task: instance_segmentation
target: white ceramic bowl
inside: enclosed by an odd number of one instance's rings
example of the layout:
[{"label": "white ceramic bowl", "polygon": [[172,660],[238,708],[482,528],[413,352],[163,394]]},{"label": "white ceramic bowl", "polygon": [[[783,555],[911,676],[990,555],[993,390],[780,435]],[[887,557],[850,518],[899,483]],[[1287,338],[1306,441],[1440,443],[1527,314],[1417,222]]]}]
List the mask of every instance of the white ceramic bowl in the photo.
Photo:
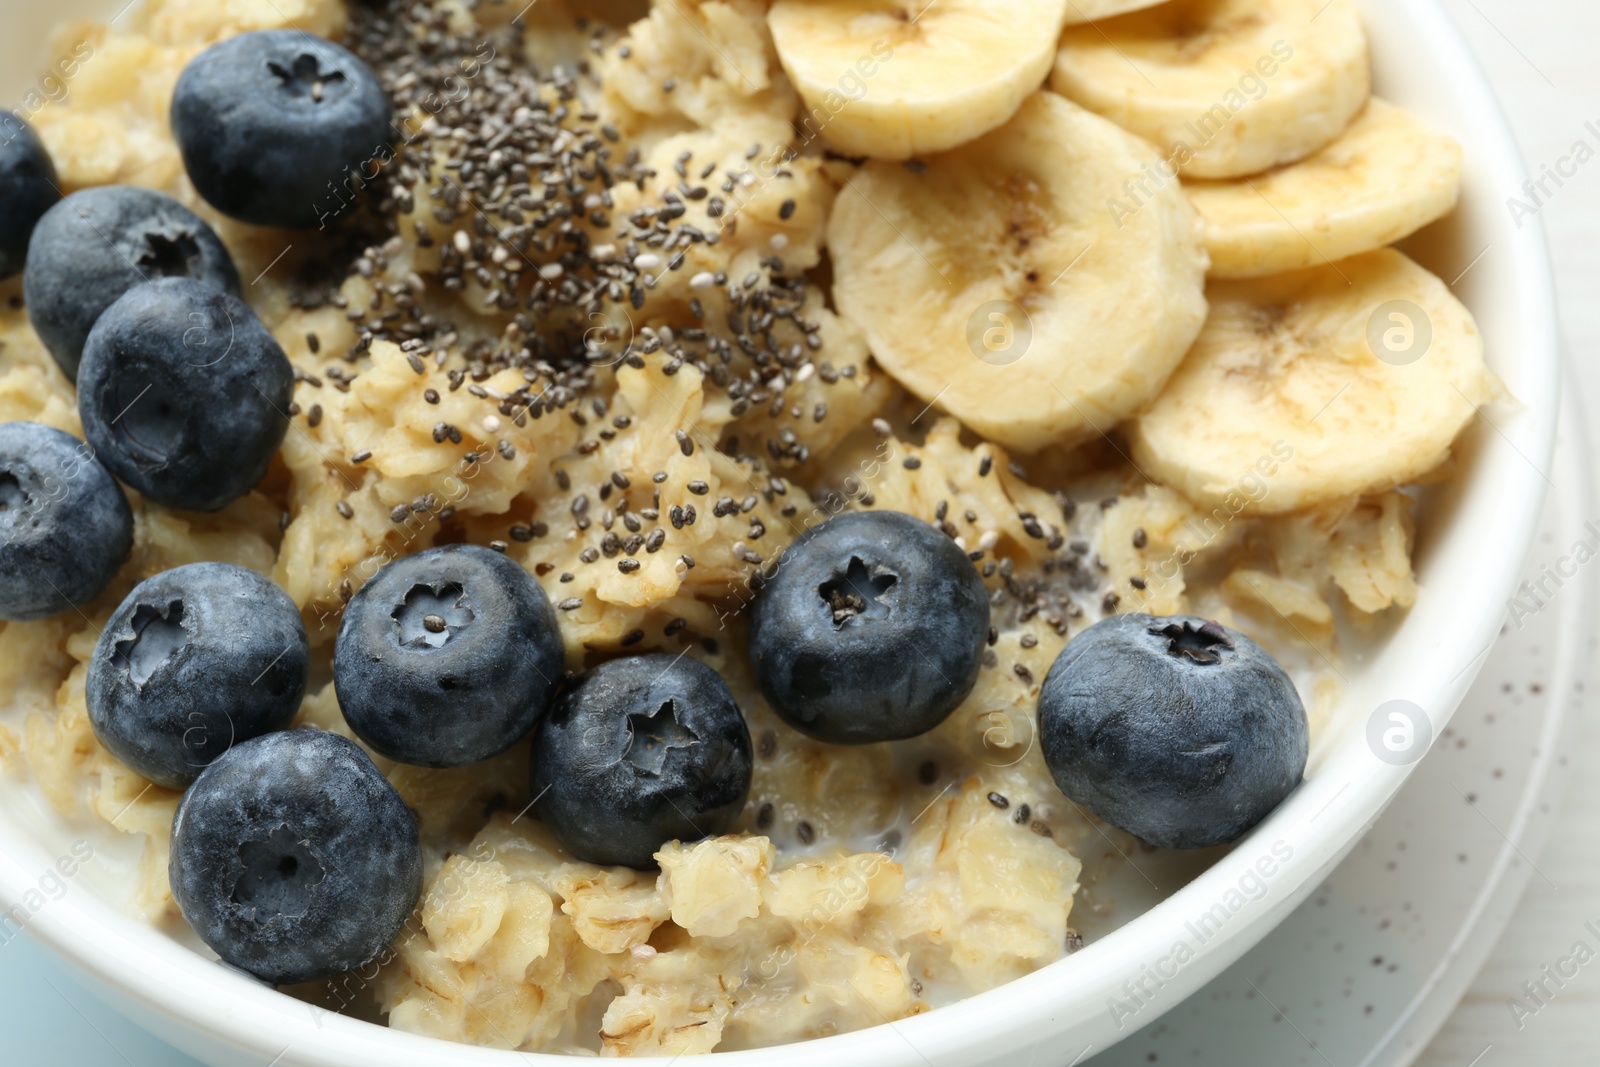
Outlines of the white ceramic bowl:
[{"label": "white ceramic bowl", "polygon": [[[1378,760],[1366,743],[1366,720],[1385,701],[1405,698],[1426,710],[1437,736],[1469,685],[1499,628],[1538,515],[1553,446],[1558,378],[1553,288],[1540,228],[1515,225],[1504,205],[1525,181],[1517,146],[1480,70],[1437,0],[1363,0],[1379,93],[1432,120],[1466,146],[1465,194],[1457,216],[1407,244],[1409,252],[1454,285],[1485,334],[1490,362],[1515,398],[1476,422],[1465,443],[1459,475],[1421,530],[1417,560],[1423,595],[1392,636],[1371,656],[1344,669],[1350,683],[1338,719],[1315,751],[1310,779],[1277,813],[1211,868],[1144,914],[1077,953],[1012,984],[912,1019],[798,1045],[712,1056],[726,1067],[831,1064],[841,1067],[938,1067],[1074,1063],[1154,1019],[1236,960],[1311,892],[1389,803],[1411,769]],[[223,968],[108,904],[109,891],[86,873],[67,883],[65,894],[34,909],[41,875],[93,828],[64,822],[47,809],[33,784],[12,775],[0,780],[0,907],[25,905],[26,930],[76,965],[107,1000],[173,1044],[216,1066],[338,1067],[555,1066],[564,1058],[469,1048],[413,1036],[316,1010]],[[44,59],[44,34],[60,18],[113,15],[124,0],[0,0],[6,28],[0,42],[0,100],[19,101]],[[128,858],[107,838],[91,837],[112,869]]]}]

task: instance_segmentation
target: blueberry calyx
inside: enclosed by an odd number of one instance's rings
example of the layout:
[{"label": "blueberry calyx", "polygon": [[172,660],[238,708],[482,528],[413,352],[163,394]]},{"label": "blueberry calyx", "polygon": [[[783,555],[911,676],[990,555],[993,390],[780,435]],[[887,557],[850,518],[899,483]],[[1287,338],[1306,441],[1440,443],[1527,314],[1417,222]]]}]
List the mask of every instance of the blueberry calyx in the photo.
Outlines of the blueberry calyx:
[{"label": "blueberry calyx", "polygon": [[832,580],[819,587],[818,593],[831,609],[835,629],[839,629],[860,617],[878,618],[887,614],[891,604],[885,599],[898,581],[898,576],[881,565],[870,568],[858,556],[852,556],[847,567]]},{"label": "blueberry calyx", "polygon": [[240,873],[233,886],[230,899],[244,909],[252,922],[266,923],[278,918],[303,918],[309,910],[313,892],[327,875],[320,856],[308,840],[303,840],[286,824],[278,824],[266,837],[247,840],[238,847]]},{"label": "blueberry calyx", "polygon": [[182,599],[173,599],[164,610],[145,604],[138,605],[130,621],[133,637],[117,641],[115,647],[116,658],[124,667],[135,686],[142,689],[158,668],[189,642],[190,634],[183,623],[184,607]]},{"label": "blueberry calyx", "polygon": [[397,641],[403,647],[441,648],[454,636],[465,630],[473,621],[474,615],[464,588],[458,584],[442,583],[431,585],[425,583],[414,586],[394,609],[390,616],[395,620]]},{"label": "blueberry calyx", "polygon": [[1197,628],[1192,622],[1186,621],[1159,627],[1150,627],[1147,632],[1154,636],[1163,636],[1169,639],[1167,653],[1175,658],[1186,658],[1197,665],[1215,665],[1223,662],[1218,648],[1234,651],[1236,646],[1225,630],[1215,621],[1207,621]]},{"label": "blueberry calyx", "polygon": [[344,74],[336,69],[324,72],[317,57],[308,53],[302,53],[295,59],[292,68],[287,68],[275,61],[268,61],[267,69],[282,82],[281,89],[296,98],[310,97],[313,102],[320,103],[325,100],[328,85],[348,80]]},{"label": "blueberry calyx", "polygon": [[675,700],[670,698],[651,714],[635,713],[627,717],[626,749],[623,757],[638,774],[660,777],[669,752],[674,749],[692,749],[700,740],[697,734],[680,720]]},{"label": "blueberry calyx", "polygon": [[196,270],[196,264],[202,257],[202,249],[194,234],[180,229],[171,236],[150,230],[143,235],[149,249],[140,256],[138,265],[147,278],[158,277],[194,277]]},{"label": "blueberry calyx", "polygon": [[8,511],[14,508],[28,508],[32,503],[32,498],[23,488],[16,477],[8,471],[0,471],[0,512]]}]

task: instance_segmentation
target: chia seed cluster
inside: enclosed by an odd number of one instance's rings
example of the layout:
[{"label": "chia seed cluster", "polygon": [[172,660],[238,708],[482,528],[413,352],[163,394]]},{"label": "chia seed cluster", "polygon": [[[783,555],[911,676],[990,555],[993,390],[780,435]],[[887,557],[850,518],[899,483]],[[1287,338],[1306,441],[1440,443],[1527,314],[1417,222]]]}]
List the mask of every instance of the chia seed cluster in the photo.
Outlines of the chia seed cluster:
[{"label": "chia seed cluster", "polygon": [[[662,519],[678,530],[703,518],[747,517],[733,547],[734,557],[755,568],[765,559],[754,546],[768,531],[754,510],[762,499],[793,518],[782,474],[810,461],[811,449],[783,419],[820,423],[828,417],[828,402],[795,399],[790,387],[814,378],[829,387],[858,375],[856,365],[835,366],[823,356],[822,325],[802,313],[813,285],[774,253],[737,279],[721,271],[697,271],[689,280],[688,314],[680,324],[633,324],[664,276],[683,269],[694,246],[713,247],[738,230],[739,212],[728,204],[756,178],[748,168],[729,174],[682,153],[657,202],[618,217],[616,191],[630,183],[643,192],[658,176],[583,99],[599,85],[594,65],[538,71],[522,59],[523,27],[517,22],[487,35],[454,33],[444,11],[392,1],[353,7],[348,43],[378,74],[397,115],[393,158],[361,185],[368,208],[332,240],[365,241],[342,275],[298,277],[291,299],[300,307],[341,306],[356,332],[356,343],[320,376],[300,371],[301,382],[347,390],[362,357],[380,340],[397,344],[419,376],[443,368],[452,393],[463,389],[486,403],[485,427],[564,416],[585,430],[575,452],[592,455],[632,424],[629,416],[611,414],[612,378],[621,365],[642,369],[651,360],[669,377],[688,364],[702,374],[707,392],[728,397],[733,418],[760,410],[773,422],[769,433],[712,440],[692,427],[675,434],[683,454],[714,447],[738,461],[750,482],[742,494],[662,509],[659,490],[668,473],[655,471],[648,502],[630,503],[637,491],[618,470],[572,496],[572,523],[583,534],[598,519],[608,534],[579,556],[585,564],[613,558],[622,574],[639,570],[638,551],[659,552],[667,536]],[[428,280],[398,267],[408,243],[439,252],[439,272]],[[454,513],[425,495],[392,511],[396,524],[420,514],[446,522]],[[355,274],[373,291],[367,306],[352,306],[339,289]],[[512,524],[507,538],[526,542],[549,533],[549,522]],[[484,384],[509,368],[520,371],[524,383],[507,394]],[[610,28],[580,22],[596,55],[608,47]],[[432,430],[435,442],[462,443],[462,427],[441,420]],[[489,311],[500,333],[485,332],[480,315],[463,312],[461,296]],[[705,230],[684,218],[697,202],[719,226]],[[516,447],[502,437],[491,445],[500,458],[513,459]],[[320,404],[299,413],[311,426],[321,422]],[[786,198],[777,215],[792,218],[796,201]],[[573,491],[569,474],[556,471],[559,489]],[[488,454],[469,450],[462,458],[469,466]],[[422,392],[430,404],[442,399],[431,385]],[[692,496],[710,492],[704,483],[688,484]],[[695,565],[687,555],[676,564],[681,574]],[[324,344],[313,334],[307,345],[317,355]],[[793,173],[779,168],[771,181],[788,181]],[[746,159],[763,155],[763,145],[752,144]]]},{"label": "chia seed cluster", "polygon": [[[716,178],[716,163],[694,168],[687,152],[674,164],[679,180],[652,205],[615,219],[614,189],[630,182],[642,190],[657,174],[641,164],[636,147],[617,155],[621,134],[582,103],[579,82],[596,80],[591,66],[538,72],[520,60],[523,30],[518,22],[485,38],[450,32],[448,15],[424,6],[391,2],[352,11],[352,48],[377,70],[395,105],[406,148],[374,183],[380,214],[392,235],[354,260],[351,270],[372,280],[375,307],[346,310],[359,332],[352,361],[381,339],[443,366],[458,345],[466,365],[451,375],[451,389],[478,384],[507,367],[522,370],[527,384],[510,396],[492,398],[502,415],[538,418],[555,408],[587,426],[580,402],[595,390],[603,369],[623,362],[638,367],[657,352],[668,375],[689,363],[734,400],[734,417],[762,404],[780,415],[786,386],[815,374],[829,383],[856,375],[855,367],[837,369],[808,355],[823,347],[818,325],[799,313],[810,284],[774,254],[741,279],[704,271],[691,278],[693,326],[641,328],[628,337],[626,312],[639,310],[664,274],[681,269],[693,245],[716,246],[738,223],[731,215],[711,233],[683,220],[689,202],[708,200],[711,217],[719,217],[717,189],[733,190],[744,174]],[[395,284],[385,274],[404,246],[396,237],[440,251],[439,287],[454,294],[475,288],[482,304],[507,318],[500,335],[463,340],[463,331],[422,298],[429,286],[414,274]],[[805,446],[779,438],[764,446],[776,458],[805,462]],[[713,322],[706,309],[714,291],[728,310]],[[600,51],[610,31],[594,25],[590,43]],[[421,198],[433,206],[427,217],[409,217]],[[316,304],[316,294],[303,293],[302,304]]]}]

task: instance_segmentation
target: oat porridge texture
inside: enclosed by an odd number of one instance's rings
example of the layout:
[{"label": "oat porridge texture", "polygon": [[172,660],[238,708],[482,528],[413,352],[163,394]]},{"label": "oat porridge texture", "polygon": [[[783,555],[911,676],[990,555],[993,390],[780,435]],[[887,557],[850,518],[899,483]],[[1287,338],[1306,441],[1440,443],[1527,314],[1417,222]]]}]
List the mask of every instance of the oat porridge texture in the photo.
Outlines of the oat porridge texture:
[{"label": "oat porridge texture", "polygon": [[[492,545],[533,573],[557,607],[569,672],[627,652],[662,651],[701,658],[725,677],[747,718],[756,752],[752,796],[729,835],[663,847],[653,873],[576,862],[529,812],[527,743],[476,767],[437,771],[375,759],[418,819],[426,863],[422,902],[398,941],[366,970],[290,993],[412,1032],[498,1048],[667,1056],[774,1044],[898,1020],[1041,968],[1081,943],[1074,924],[1115,904],[1096,889],[1140,844],[1074,808],[1055,787],[1033,737],[1037,688],[1068,638],[1110,612],[1201,613],[1256,636],[1291,669],[1318,735],[1338,698],[1341,644],[1413,602],[1414,487],[1391,485],[1278,514],[1256,506],[1301,447],[1287,436],[1204,506],[1147,479],[1108,438],[1024,456],[981,437],[886,374],[868,350],[873,323],[843,318],[830,296],[829,220],[856,163],[823,150],[774,48],[762,0],[522,4],[313,0],[150,0],[115,25],[67,25],[49,53],[80,56],[66,96],[31,115],[68,191],[116,182],[163,189],[205,217],[236,257],[245,298],[289,355],[297,375],[287,439],[259,489],[212,515],[172,510],[130,494],[136,520],[134,551],[113,585],[79,612],[0,628],[0,751],[7,773],[31,778],[55,808],[146,839],[127,908],[158,924],[177,919],[167,880],[168,837],[179,796],[122,767],[96,740],[85,706],[85,668],[104,622],[134,584],[167,568],[210,559],[269,574],[298,604],[312,639],[313,675],[298,723],[352,736],[336,703],[329,664],[344,604],[385,562],[437,543]],[[742,649],[752,577],[803,530],[842,510],[898,509],[937,525],[971,554],[991,594],[994,625],[978,686],[941,727],[911,742],[826,746],[789,729],[763,702]],[[372,63],[397,106],[394,142],[327,199],[327,231],[258,230],[221,217],[195,195],[166,122],[172,89],[186,63],[209,44],[245,31],[289,26],[339,40]],[[14,280],[0,294],[0,420],[33,420],[82,436],[73,389],[32,332]],[[558,260],[585,233],[581,271]]]}]

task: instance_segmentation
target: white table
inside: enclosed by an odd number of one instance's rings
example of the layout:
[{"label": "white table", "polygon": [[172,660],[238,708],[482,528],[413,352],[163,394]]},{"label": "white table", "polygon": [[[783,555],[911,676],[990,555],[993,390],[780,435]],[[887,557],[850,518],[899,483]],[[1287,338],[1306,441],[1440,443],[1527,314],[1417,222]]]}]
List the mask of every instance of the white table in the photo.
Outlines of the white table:
[{"label": "white table", "polygon": [[[1591,715],[1580,727],[1582,742],[1569,758],[1576,769],[1563,813],[1539,868],[1557,887],[1535,878],[1518,914],[1467,997],[1419,1062],[1424,1067],[1500,1067],[1520,1065],[1588,1067],[1600,1059],[1600,957],[1559,988],[1549,982],[1553,997],[1519,1028],[1507,1001],[1524,996],[1523,983],[1538,980],[1581,940],[1600,953],[1600,939],[1584,930],[1585,922],[1600,925],[1600,778],[1600,720]],[[1444,0],[1489,72],[1517,132],[1530,172],[1558,163],[1581,138],[1600,151],[1600,138],[1585,128],[1587,121],[1600,126],[1600,67],[1594,51],[1600,40],[1600,5],[1591,0]],[[1539,215],[1550,237],[1561,296],[1564,339],[1577,374],[1575,383],[1593,428],[1600,407],[1600,161],[1593,160],[1543,205]]]}]

